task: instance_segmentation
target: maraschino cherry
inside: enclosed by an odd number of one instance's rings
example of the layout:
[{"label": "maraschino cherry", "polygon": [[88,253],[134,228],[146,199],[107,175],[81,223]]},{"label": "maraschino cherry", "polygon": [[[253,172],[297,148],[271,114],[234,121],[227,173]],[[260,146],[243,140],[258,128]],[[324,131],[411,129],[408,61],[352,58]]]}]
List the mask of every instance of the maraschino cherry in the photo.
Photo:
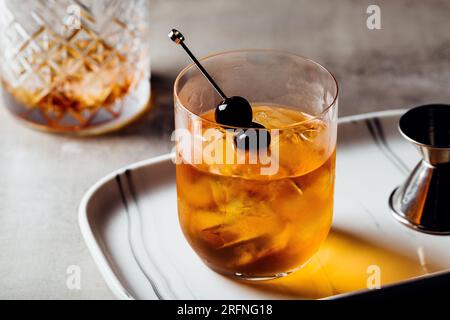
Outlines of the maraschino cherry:
[{"label": "maraschino cherry", "polygon": [[[264,147],[267,148],[270,144],[271,140],[269,131],[265,130],[263,132],[267,135],[264,144],[260,139],[259,135],[265,127],[257,123],[253,123],[253,111],[250,103],[244,98],[239,96],[227,97],[218,85],[192,53],[184,42],[185,38],[178,30],[174,29],[169,34],[170,39],[185,50],[191,59],[218,94],[223,100],[216,108],[215,113],[215,118],[216,122],[224,126],[239,128],[253,129],[257,131],[257,149]],[[250,145],[250,139],[247,130],[243,131],[241,130],[235,137],[235,144],[248,150],[254,150],[255,148]]]}]

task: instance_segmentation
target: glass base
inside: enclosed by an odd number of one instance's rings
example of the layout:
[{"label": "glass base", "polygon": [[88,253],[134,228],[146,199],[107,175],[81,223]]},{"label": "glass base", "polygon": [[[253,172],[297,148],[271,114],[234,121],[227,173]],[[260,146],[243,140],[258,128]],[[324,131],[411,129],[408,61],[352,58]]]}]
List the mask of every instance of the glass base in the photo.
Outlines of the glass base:
[{"label": "glass base", "polygon": [[305,267],[311,260],[308,260],[307,262],[303,264],[299,267],[295,269],[285,272],[278,273],[273,275],[259,275],[261,276],[255,275],[248,275],[240,273],[232,273],[224,272],[223,270],[219,270],[213,267],[208,265],[209,268],[215,272],[222,275],[235,280],[254,282],[258,282],[269,281],[287,277],[299,271]]},{"label": "glass base", "polygon": [[286,277],[294,273],[300,269],[292,271],[283,273],[279,273],[271,276],[250,276],[238,273],[233,274],[233,277],[239,280],[248,281],[252,281],[256,282],[263,281],[268,281]]},{"label": "glass base", "polygon": [[150,80],[141,81],[136,90],[117,103],[121,105],[122,111],[114,118],[110,120],[89,125],[90,126],[70,127],[65,128],[62,126],[52,127],[40,121],[36,121],[31,118],[29,119],[16,112],[16,110],[10,108],[8,101],[8,93],[3,89],[3,102],[12,115],[22,123],[33,129],[50,133],[74,136],[94,136],[114,132],[122,129],[128,126],[140,118],[152,108],[152,97]]}]

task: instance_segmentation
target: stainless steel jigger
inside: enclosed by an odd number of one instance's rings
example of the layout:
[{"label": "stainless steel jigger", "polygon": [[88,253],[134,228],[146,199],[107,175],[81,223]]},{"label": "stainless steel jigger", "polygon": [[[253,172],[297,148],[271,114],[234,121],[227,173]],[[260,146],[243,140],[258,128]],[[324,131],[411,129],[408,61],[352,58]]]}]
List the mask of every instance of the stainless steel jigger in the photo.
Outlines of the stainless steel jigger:
[{"label": "stainless steel jigger", "polygon": [[404,184],[394,191],[390,199],[390,206],[396,219],[410,228],[426,233],[441,235],[450,235],[450,105],[428,105],[412,109],[401,118],[399,126],[401,133],[410,141],[418,147],[423,159],[414,170]]}]

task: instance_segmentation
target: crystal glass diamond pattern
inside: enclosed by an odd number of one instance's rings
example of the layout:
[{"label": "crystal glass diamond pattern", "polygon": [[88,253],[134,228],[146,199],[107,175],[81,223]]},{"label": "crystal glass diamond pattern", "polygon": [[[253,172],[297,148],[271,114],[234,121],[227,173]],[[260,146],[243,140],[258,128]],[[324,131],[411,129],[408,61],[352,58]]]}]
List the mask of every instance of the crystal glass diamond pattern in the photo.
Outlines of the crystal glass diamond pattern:
[{"label": "crystal glass diamond pattern", "polygon": [[111,122],[125,122],[146,107],[150,96],[150,67],[149,48],[147,36],[148,26],[148,0],[24,0],[20,1],[0,0],[0,68],[5,104],[15,115],[41,128],[57,132],[81,132],[106,125]]}]

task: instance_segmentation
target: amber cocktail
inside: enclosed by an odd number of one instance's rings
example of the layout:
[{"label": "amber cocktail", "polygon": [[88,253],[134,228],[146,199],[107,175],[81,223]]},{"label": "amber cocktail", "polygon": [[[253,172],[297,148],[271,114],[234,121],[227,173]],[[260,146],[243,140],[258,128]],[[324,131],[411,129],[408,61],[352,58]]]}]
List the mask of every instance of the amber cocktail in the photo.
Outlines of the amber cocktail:
[{"label": "amber cocktail", "polygon": [[[177,140],[177,178],[179,217],[182,229],[191,246],[209,267],[220,273],[253,280],[269,279],[286,275],[301,268],[317,251],[329,232],[332,223],[336,149],[337,85],[332,75],[319,65],[296,55],[275,51],[253,50],[226,53],[210,57],[201,61],[225,91],[248,98],[252,103],[255,122],[264,126],[271,133],[271,140],[267,150],[240,148],[236,143],[236,131],[251,129],[225,127],[215,123],[214,108],[220,100],[194,67],[189,67],[180,75],[175,86],[176,102],[176,128],[191,135],[180,134]],[[263,130],[253,128],[258,138]]]}]

